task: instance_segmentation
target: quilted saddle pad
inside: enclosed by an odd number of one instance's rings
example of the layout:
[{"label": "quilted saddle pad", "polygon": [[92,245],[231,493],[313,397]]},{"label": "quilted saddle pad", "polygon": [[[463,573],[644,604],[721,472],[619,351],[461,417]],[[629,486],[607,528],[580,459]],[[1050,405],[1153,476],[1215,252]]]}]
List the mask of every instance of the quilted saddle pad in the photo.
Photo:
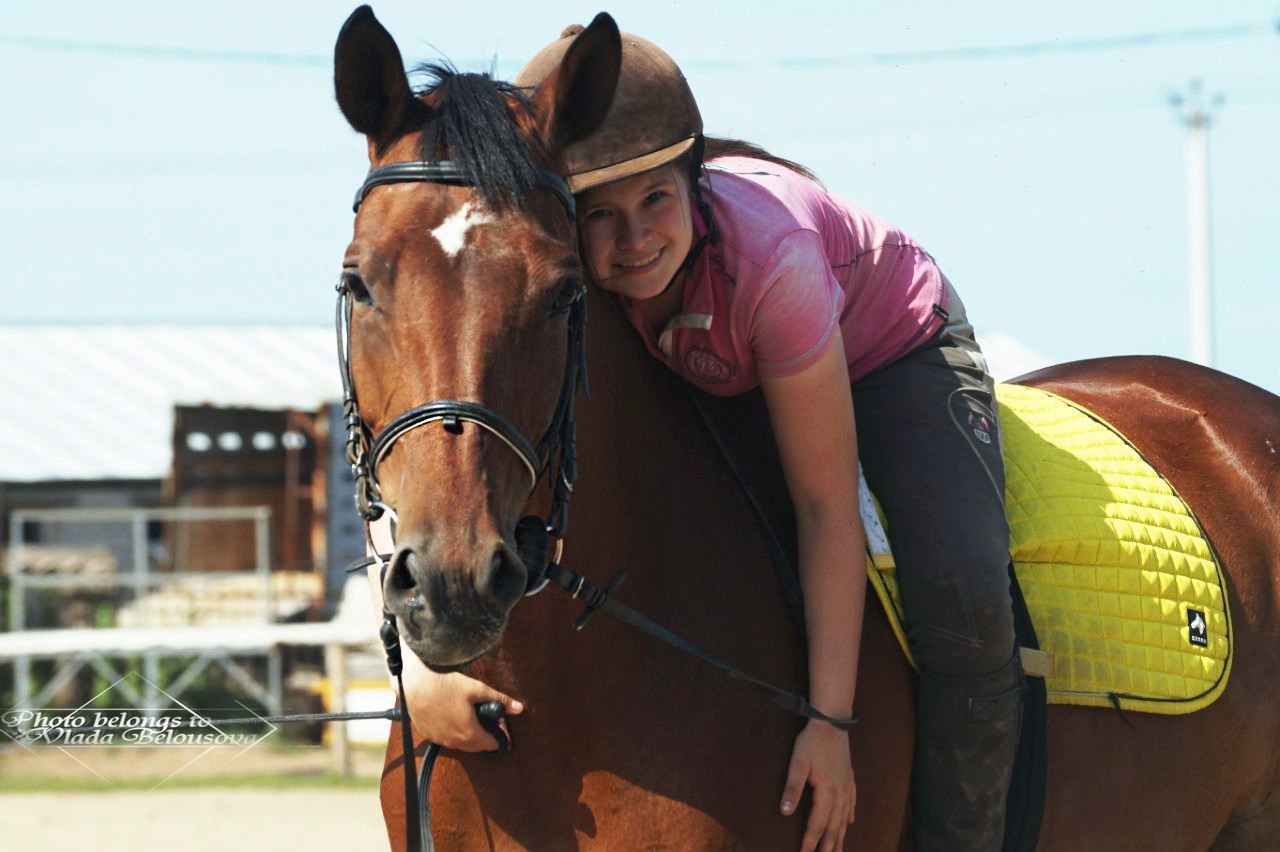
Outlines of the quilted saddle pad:
[{"label": "quilted saddle pad", "polygon": [[[1029,672],[1045,676],[1049,703],[1115,707],[1163,714],[1186,714],[1211,704],[1226,686],[1231,664],[1231,624],[1221,565],[1192,512],[1163,478],[1118,431],[1072,402],[1044,391],[1013,385],[997,387],[1006,469],[1006,501],[1011,530],[1011,556],[1041,644],[1041,653],[1023,651]],[[891,618],[903,649],[911,658],[891,553],[881,517],[863,482],[862,514],[867,533],[870,580]]]}]

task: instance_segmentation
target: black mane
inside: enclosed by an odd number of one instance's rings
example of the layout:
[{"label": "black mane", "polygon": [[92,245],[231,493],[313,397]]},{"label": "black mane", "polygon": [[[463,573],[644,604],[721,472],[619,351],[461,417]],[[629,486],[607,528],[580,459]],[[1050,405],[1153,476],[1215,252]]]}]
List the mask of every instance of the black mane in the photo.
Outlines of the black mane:
[{"label": "black mane", "polygon": [[510,115],[504,96],[508,96],[527,106],[529,102],[526,94],[511,84],[493,79],[489,73],[460,73],[449,63],[425,63],[414,71],[427,76],[426,85],[417,94],[440,94],[431,117],[423,128],[421,154],[423,160],[450,159],[457,162],[486,205],[499,209],[509,205],[523,206],[526,191],[538,184],[538,168],[527,143]]}]

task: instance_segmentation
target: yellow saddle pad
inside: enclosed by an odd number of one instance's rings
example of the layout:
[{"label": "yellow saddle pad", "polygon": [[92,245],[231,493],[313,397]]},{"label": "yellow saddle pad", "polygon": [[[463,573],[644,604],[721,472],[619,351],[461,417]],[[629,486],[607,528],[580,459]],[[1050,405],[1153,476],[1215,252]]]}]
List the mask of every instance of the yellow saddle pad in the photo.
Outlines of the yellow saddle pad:
[{"label": "yellow saddle pad", "polygon": [[[1232,639],[1228,603],[1220,566],[1195,517],[1172,488],[1122,435],[1084,409],[1054,394],[1015,385],[999,385],[997,393],[1006,467],[1006,501],[1011,530],[1011,556],[1044,653],[1028,655],[1042,669],[1050,703],[1116,707],[1165,714],[1185,714],[1212,704],[1225,687],[1230,670]],[[870,557],[867,571],[909,658],[892,558],[878,513],[868,495],[862,507]]]}]

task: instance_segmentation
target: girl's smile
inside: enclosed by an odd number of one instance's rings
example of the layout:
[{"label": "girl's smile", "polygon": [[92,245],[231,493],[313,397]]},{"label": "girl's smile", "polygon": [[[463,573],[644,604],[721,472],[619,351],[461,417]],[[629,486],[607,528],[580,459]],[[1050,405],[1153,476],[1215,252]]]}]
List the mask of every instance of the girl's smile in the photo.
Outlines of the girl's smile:
[{"label": "girl's smile", "polygon": [[623,274],[644,274],[654,268],[657,262],[662,256],[666,249],[659,249],[650,256],[641,260],[630,262],[623,260],[617,261],[615,265],[619,267],[623,270]]}]

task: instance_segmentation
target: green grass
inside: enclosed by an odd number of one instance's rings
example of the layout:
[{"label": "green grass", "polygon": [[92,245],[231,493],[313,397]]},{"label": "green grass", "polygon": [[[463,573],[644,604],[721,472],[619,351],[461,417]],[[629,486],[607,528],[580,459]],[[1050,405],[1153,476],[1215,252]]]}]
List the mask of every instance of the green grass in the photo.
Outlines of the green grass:
[{"label": "green grass", "polygon": [[250,774],[235,776],[184,776],[180,774],[166,781],[161,778],[136,778],[107,782],[86,773],[84,777],[67,778],[37,777],[0,777],[0,793],[51,793],[80,792],[85,793],[140,792],[148,791],[160,784],[159,790],[235,789],[297,790],[314,789],[364,789],[375,795],[379,785],[379,779],[375,777],[344,778],[338,773]]}]

